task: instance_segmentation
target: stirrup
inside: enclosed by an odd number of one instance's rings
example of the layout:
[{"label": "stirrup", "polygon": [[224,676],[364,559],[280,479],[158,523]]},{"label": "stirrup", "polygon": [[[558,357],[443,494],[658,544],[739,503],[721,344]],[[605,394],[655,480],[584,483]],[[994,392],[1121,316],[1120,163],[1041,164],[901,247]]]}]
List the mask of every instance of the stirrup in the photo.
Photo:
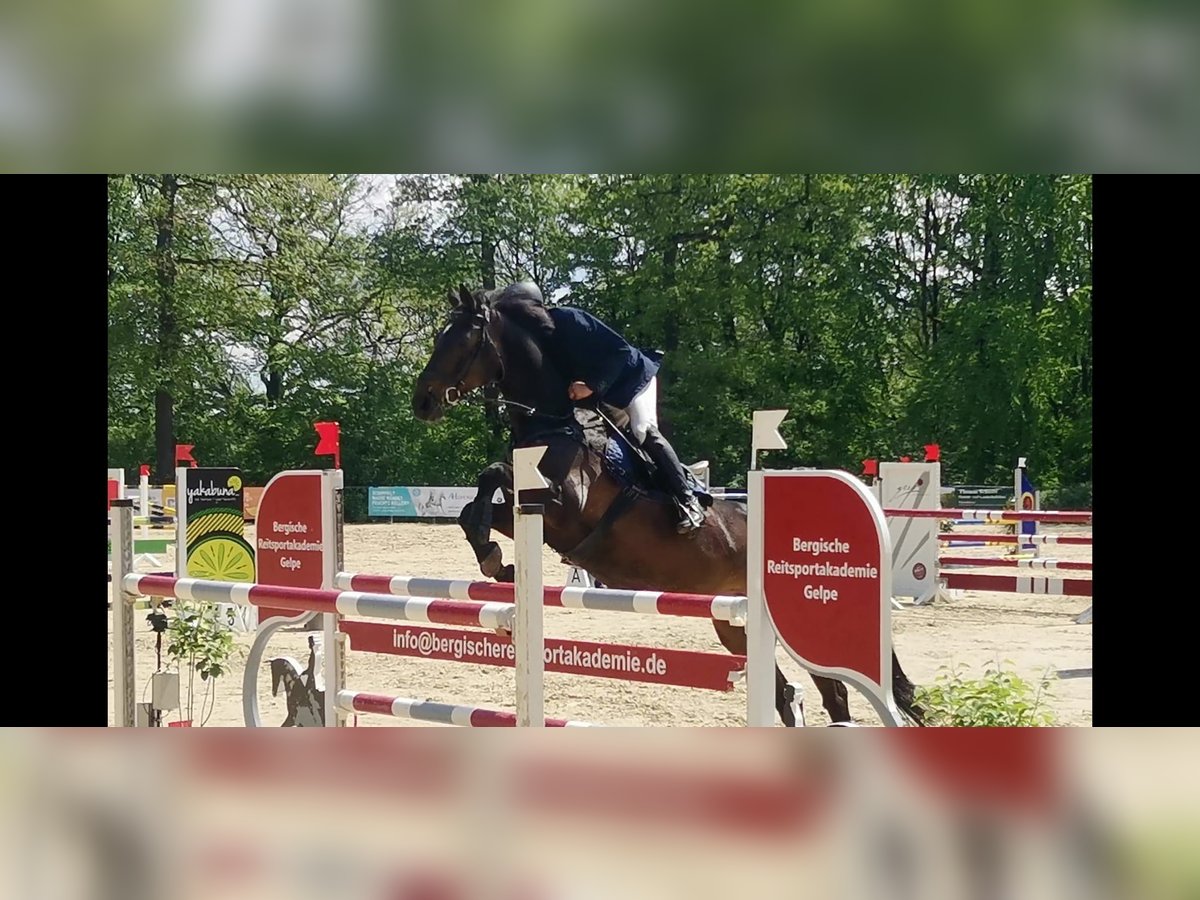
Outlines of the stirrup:
[{"label": "stirrup", "polygon": [[676,501],[679,514],[676,528],[677,533],[684,534],[697,530],[703,526],[705,519],[704,511],[693,496],[687,504]]}]

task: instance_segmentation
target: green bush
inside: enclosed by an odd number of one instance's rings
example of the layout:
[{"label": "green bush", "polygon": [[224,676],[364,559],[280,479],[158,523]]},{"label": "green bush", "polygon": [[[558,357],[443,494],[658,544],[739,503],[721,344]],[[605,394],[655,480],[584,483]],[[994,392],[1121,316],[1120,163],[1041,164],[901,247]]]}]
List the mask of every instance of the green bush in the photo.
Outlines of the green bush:
[{"label": "green bush", "polygon": [[937,727],[1029,727],[1056,725],[1054,712],[1044,707],[1044,701],[1051,696],[1050,678],[1045,676],[1036,688],[1014,673],[1001,671],[999,667],[986,669],[982,679],[969,680],[956,664],[952,669],[943,666],[933,685],[916,688],[916,700],[927,711],[927,725]]},{"label": "green bush", "polygon": [[343,491],[345,523],[360,523],[374,521],[367,515],[369,497],[368,488],[364,486],[347,486]]},{"label": "green bush", "polygon": [[1065,485],[1046,490],[1041,497],[1043,508],[1057,510],[1092,509],[1092,482],[1086,482],[1081,484]]}]

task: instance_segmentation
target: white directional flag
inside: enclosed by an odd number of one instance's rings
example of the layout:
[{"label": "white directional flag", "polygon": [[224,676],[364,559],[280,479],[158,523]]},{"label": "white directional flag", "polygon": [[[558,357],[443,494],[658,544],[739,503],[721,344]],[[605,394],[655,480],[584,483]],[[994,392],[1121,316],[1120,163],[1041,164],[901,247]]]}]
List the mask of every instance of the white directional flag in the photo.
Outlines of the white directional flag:
[{"label": "white directional flag", "polygon": [[787,408],[779,410],[759,410],[753,412],[752,435],[752,448],[755,453],[762,450],[787,449],[787,444],[778,429],[788,412]]},{"label": "white directional flag", "polygon": [[513,453],[513,481],[518,503],[520,503],[520,491],[543,489],[550,486],[538,468],[539,463],[545,453],[547,448],[542,446],[515,449]]}]

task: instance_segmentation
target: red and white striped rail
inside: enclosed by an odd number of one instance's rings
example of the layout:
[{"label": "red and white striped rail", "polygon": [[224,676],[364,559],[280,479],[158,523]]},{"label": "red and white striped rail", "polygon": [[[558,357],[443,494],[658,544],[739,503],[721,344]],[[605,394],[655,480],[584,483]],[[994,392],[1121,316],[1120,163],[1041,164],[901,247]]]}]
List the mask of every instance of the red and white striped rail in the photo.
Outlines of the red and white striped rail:
[{"label": "red and white striped rail", "polygon": [[938,559],[939,567],[950,566],[972,566],[976,567],[991,566],[1017,567],[1022,568],[1075,570],[1092,571],[1092,563],[1085,561],[1068,561],[1049,558],[1022,558],[1004,557],[996,558],[974,557],[955,557],[943,556]]},{"label": "red and white striped rail", "polygon": [[986,544],[995,543],[1050,544],[1077,545],[1092,545],[1094,539],[1089,535],[1056,535],[1052,534],[1010,535],[963,533],[937,533],[937,539],[942,542],[981,542]]},{"label": "red and white striped rail", "polygon": [[[742,596],[708,595],[670,592],[640,591],[554,586],[547,586],[543,588],[544,605],[553,607],[630,612],[644,614],[714,619],[740,623],[745,621],[746,601]],[[494,601],[512,603],[514,596],[514,584],[402,576],[370,575],[342,572],[335,574],[334,585],[344,590],[367,591],[398,596],[432,598],[446,597],[456,600]]]},{"label": "red and white striped rail", "polygon": [[392,619],[404,621],[475,627],[512,629],[515,606],[511,603],[412,598],[353,591],[338,591],[255,584],[222,582],[154,575],[127,574],[122,585],[131,594],[177,598],[199,602],[230,603],[242,606],[267,606],[301,612],[311,611]]},{"label": "red and white striped rail", "polygon": [[888,508],[883,511],[887,517],[957,519],[983,523],[1006,523],[1027,521],[1068,524],[1092,524],[1092,511],[991,510],[951,509],[916,509]]},{"label": "red and white striped rail", "polygon": [[[336,694],[337,707],[348,713],[367,713],[465,727],[516,727],[517,717],[515,713],[484,708],[450,704],[372,693],[343,690]],[[594,727],[590,723],[546,717],[544,721],[547,727]]]},{"label": "red and white striped rail", "polygon": [[938,575],[947,588],[986,591],[1076,596],[1092,597],[1092,579],[1064,579],[1039,576],[1020,576],[994,575],[960,572],[943,572]]}]

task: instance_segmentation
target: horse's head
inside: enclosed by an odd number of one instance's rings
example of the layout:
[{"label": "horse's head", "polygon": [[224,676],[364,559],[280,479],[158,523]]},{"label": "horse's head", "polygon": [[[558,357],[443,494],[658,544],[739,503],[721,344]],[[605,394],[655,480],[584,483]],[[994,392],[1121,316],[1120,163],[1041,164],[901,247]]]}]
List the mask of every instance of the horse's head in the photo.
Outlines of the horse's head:
[{"label": "horse's head", "polygon": [[499,380],[503,371],[500,354],[488,328],[491,311],[484,291],[472,292],[461,284],[459,290],[448,294],[451,310],[448,323],[436,339],[433,352],[416,382],[412,401],[414,414],[421,421],[434,422],[443,417],[446,406],[453,405],[472,391]]},{"label": "horse's head", "polygon": [[294,687],[302,683],[301,677],[302,671],[297,661],[289,657],[276,657],[269,660],[272,679],[272,696],[277,696],[281,687],[285,687],[285,692],[289,697]]}]

